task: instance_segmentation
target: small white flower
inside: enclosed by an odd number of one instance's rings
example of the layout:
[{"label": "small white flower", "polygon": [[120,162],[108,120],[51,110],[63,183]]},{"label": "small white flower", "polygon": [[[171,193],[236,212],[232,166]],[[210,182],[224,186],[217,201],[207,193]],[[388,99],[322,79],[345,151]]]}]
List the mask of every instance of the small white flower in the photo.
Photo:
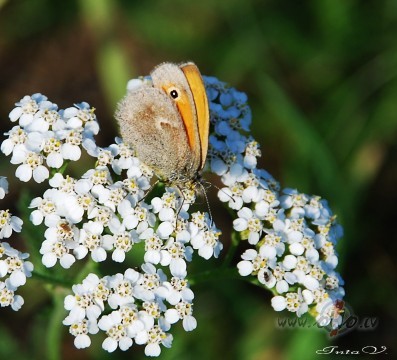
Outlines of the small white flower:
[{"label": "small white flower", "polygon": [[102,236],[103,230],[103,225],[99,222],[94,221],[90,221],[84,224],[80,232],[79,244],[81,244],[74,249],[74,253],[77,259],[81,259],[85,257],[91,251],[91,258],[96,262],[101,262],[107,259],[107,254],[106,250],[110,250],[112,248],[113,242],[111,238],[106,238]]},{"label": "small white flower", "polygon": [[8,211],[10,210],[0,210],[0,239],[7,238],[11,237],[12,231],[19,232],[20,232],[22,228],[23,222],[20,218],[16,216],[12,216],[12,214]]},{"label": "small white flower", "polygon": [[187,280],[177,277],[173,277],[170,282],[164,281],[160,287],[156,290],[156,294],[165,300],[172,305],[178,304],[181,300],[190,303],[194,298],[194,294],[188,286]]},{"label": "small white flower", "polygon": [[238,218],[233,221],[233,226],[235,230],[240,232],[244,231],[248,231],[248,242],[253,245],[257,244],[262,233],[263,227],[262,223],[260,219],[256,217],[252,210],[246,207],[245,207],[238,211]]},{"label": "small white flower", "polygon": [[111,314],[103,316],[98,322],[98,326],[100,329],[105,331],[108,337],[103,341],[102,345],[103,349],[109,352],[115,351],[118,347],[124,351],[129,349],[132,345],[132,339],[128,336],[126,327],[122,322],[122,317],[119,311],[113,311]]},{"label": "small white flower", "polygon": [[49,177],[49,172],[47,168],[43,165],[44,160],[43,156],[35,152],[30,151],[23,145],[18,145],[14,148],[13,155],[11,161],[12,164],[22,164],[17,167],[15,174],[17,178],[24,182],[27,182],[33,177],[36,182],[41,183]]},{"label": "small white flower", "polygon": [[44,198],[37,197],[32,200],[28,208],[38,208],[31,212],[30,219],[34,225],[39,225],[44,221],[47,227],[51,224],[57,223],[60,219],[60,216],[56,212],[56,206],[55,202],[51,199],[53,191],[47,190],[43,196]]},{"label": "small white flower", "polygon": [[10,306],[14,311],[18,311],[22,306],[24,302],[23,298],[19,295],[16,295],[15,292],[18,288],[26,283],[27,278],[32,276],[33,264],[27,260],[29,254],[20,252],[12,247],[7,242],[2,242],[0,245],[0,269],[0,277],[5,278],[0,281],[0,307]]},{"label": "small white flower", "polygon": [[0,176],[0,199],[3,199],[8,192],[8,182],[6,177],[4,177]]},{"label": "small white flower", "polygon": [[283,296],[276,296],[272,298],[271,303],[271,304],[275,311],[281,311],[285,309],[287,305],[286,300]]},{"label": "small white flower", "polygon": [[54,226],[48,228],[45,232],[45,238],[40,249],[40,253],[43,255],[42,260],[43,264],[47,267],[53,267],[59,259],[60,265],[64,268],[70,268],[75,261],[75,257],[70,252],[79,245],[76,240],[79,238],[79,232],[76,227],[66,221],[61,220]]},{"label": "small white flower", "polygon": [[191,239],[190,242],[193,248],[197,250],[199,255],[207,260],[213,256],[216,258],[220,255],[219,254],[223,247],[223,244],[219,240],[221,233],[215,226],[210,229],[200,229],[201,224],[198,226],[193,222],[189,224],[189,230]]}]

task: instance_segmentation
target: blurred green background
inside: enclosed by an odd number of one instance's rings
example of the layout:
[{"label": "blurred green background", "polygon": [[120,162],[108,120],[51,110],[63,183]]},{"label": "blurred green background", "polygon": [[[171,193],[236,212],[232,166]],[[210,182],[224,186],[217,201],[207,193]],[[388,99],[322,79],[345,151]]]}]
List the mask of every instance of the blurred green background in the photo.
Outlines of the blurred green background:
[{"label": "blurred green background", "polygon": [[[99,143],[104,146],[111,143],[118,132],[112,115],[117,101],[124,93],[127,79],[147,73],[160,62],[194,60],[204,75],[213,75],[248,94],[253,113],[253,135],[262,146],[261,166],[274,175],[283,185],[326,197],[345,228],[345,238],[339,243],[340,269],[346,282],[347,302],[357,316],[378,318],[378,327],[370,331],[355,330],[332,341],[321,330],[277,329],[276,319],[288,315],[275,313],[270,306],[270,293],[243,282],[217,281],[196,286],[195,314],[199,327],[192,333],[185,333],[179,325],[175,327],[173,348],[162,352],[161,359],[317,359],[315,351],[329,345],[339,346],[340,350],[357,350],[367,345],[388,346],[387,357],[396,354],[397,325],[396,238],[395,234],[397,191],[397,0],[310,0],[306,1],[236,0],[165,1],[99,0],[62,1],[54,0],[0,0],[0,129],[2,133],[11,127],[7,116],[14,103],[27,94],[42,92],[62,108],[84,100],[96,108],[101,128]],[[58,303],[55,313],[45,288],[33,279],[24,291],[25,305],[18,314],[8,309],[0,309],[0,359],[45,359],[51,352],[49,342],[60,341],[62,348],[62,359],[142,359],[142,348],[133,346],[126,354],[119,351],[109,355],[101,349],[98,338],[88,350],[76,350],[65,326],[59,339],[57,328],[64,314]],[[216,204],[216,189],[210,193],[218,227],[230,228],[230,219]],[[1,175],[8,175],[12,183],[14,170],[3,157],[0,164]],[[20,183],[11,184],[11,206],[19,191]],[[222,238],[227,247],[227,235]]]}]

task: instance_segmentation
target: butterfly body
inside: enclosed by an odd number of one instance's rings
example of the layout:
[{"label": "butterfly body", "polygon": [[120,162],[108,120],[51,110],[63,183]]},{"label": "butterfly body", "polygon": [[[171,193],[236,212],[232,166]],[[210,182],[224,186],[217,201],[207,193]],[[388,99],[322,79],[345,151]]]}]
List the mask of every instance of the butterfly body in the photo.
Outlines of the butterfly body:
[{"label": "butterfly body", "polygon": [[155,68],[151,74],[152,84],[144,85],[129,92],[119,105],[116,114],[120,127],[121,134],[124,141],[133,148],[138,158],[152,169],[161,180],[177,185],[197,181],[204,166],[208,147],[209,115],[208,104],[203,81],[197,67],[192,63],[178,65],[170,63],[164,63]]}]

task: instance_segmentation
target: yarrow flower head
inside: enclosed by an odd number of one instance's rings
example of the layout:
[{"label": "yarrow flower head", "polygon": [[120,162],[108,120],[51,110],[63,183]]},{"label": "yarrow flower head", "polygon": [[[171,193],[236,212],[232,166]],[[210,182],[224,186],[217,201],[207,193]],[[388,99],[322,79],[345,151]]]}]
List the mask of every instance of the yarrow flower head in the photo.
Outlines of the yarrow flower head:
[{"label": "yarrow flower head", "polygon": [[64,320],[64,324],[69,326],[69,331],[75,338],[75,347],[84,348],[91,345],[90,335],[103,331],[107,336],[101,345],[107,352],[112,352],[119,348],[124,351],[131,347],[134,342],[139,345],[145,345],[145,354],[149,356],[158,356],[161,352],[161,346],[170,347],[172,343],[172,335],[168,332],[173,324],[181,320],[186,331],[192,331],[196,326],[196,321],[192,314],[192,301],[194,297],[193,292],[189,289],[187,280],[179,278],[173,278],[170,284],[162,271],[157,269],[151,264],[143,264],[141,273],[129,268],[124,274],[120,273],[100,279],[94,274],[88,275],[82,283],[73,287],[74,295],[68,295],[65,299],[65,307],[70,313]]},{"label": "yarrow flower head", "polygon": [[[69,312],[63,322],[68,327],[77,348],[90,347],[92,335],[104,332],[103,349],[111,353],[118,348],[124,351],[135,345],[144,345],[146,356],[159,356],[163,347],[171,347],[173,338],[170,328],[179,321],[185,331],[193,331],[197,325],[193,312],[194,294],[189,285],[189,265],[197,255],[205,259],[218,258],[223,248],[221,233],[208,213],[191,209],[199,192],[192,182],[175,186],[170,183],[156,185],[154,171],[137,158],[134,151],[120,138],[107,147],[98,146],[94,137],[99,130],[94,110],[85,102],[63,110],[39,93],[22,98],[8,116],[15,125],[6,135],[0,150],[17,166],[16,177],[25,182],[33,178],[37,183],[49,179],[49,188],[30,202],[30,221],[45,228],[40,250],[42,264],[49,269],[59,265],[66,270],[79,261],[98,263],[113,261],[119,266],[136,261],[136,255],[143,251],[141,266],[103,277],[91,273],[80,283],[72,287],[72,294],[65,296],[64,307]],[[337,327],[340,323],[339,309],[344,295],[343,281],[336,269],[338,258],[335,247],[342,230],[326,201],[317,196],[306,195],[292,189],[281,189],[279,184],[267,171],[257,168],[262,149],[250,134],[251,114],[246,95],[212,77],[204,77],[209,104],[211,125],[206,169],[219,176],[223,185],[218,193],[219,200],[231,209],[234,216],[232,229],[246,247],[236,267],[240,275],[255,277],[258,283],[274,292],[271,304],[276,311],[288,310],[300,316],[309,311],[321,326]],[[24,301],[15,291],[31,276],[33,265],[27,260],[28,254],[21,253],[6,243],[0,243],[0,278],[0,304],[18,310]],[[22,220],[6,210],[0,210],[0,239],[11,237],[12,232],[21,232]],[[78,177],[65,173],[66,163],[80,159],[83,149],[94,159],[93,166]],[[149,78],[130,80],[128,87],[130,91],[151,83]],[[8,192],[8,182],[0,176],[0,199]]]},{"label": "yarrow flower head", "polygon": [[[9,243],[0,241],[0,307],[10,306],[14,311],[18,311],[24,303],[23,297],[15,293],[19,287],[25,285],[27,278],[32,276],[33,264],[28,260],[29,254],[21,252],[12,247]],[[21,232],[22,228],[23,222],[19,217],[12,215],[8,209],[6,210],[0,210],[0,240],[11,237],[13,232]],[[0,199],[4,198],[4,195],[8,193],[8,180],[4,177],[0,177]]]},{"label": "yarrow flower head", "polygon": [[1,143],[1,151],[6,155],[12,155],[11,160],[12,164],[18,165],[15,175],[23,182],[27,182],[33,177],[34,181],[40,183],[46,180],[50,175],[49,169],[60,169],[65,162],[70,160],[77,161],[81,155],[81,147],[83,140],[91,138],[98,133],[99,129],[93,109],[86,103],[77,104],[73,107],[58,111],[57,105],[49,101],[44,95],[38,93],[31,96],[26,96],[18,102],[9,115],[10,121],[19,123],[5,134],[9,137]]},{"label": "yarrow flower head", "polygon": [[249,131],[250,114],[245,95],[238,92],[213,78],[206,78],[208,95],[210,99],[211,118],[215,132],[210,138],[209,158],[212,170],[220,176],[225,187],[220,190],[218,194],[220,200],[236,211],[237,217],[233,223],[234,230],[238,232],[242,240],[248,240],[249,248],[243,254],[237,266],[241,276],[256,276],[259,282],[276,293],[272,300],[272,306],[277,312],[286,309],[300,316],[309,311],[318,315],[328,302],[335,304],[344,297],[343,281],[335,270],[338,258],[335,249],[336,242],[342,235],[342,230],[326,201],[317,196],[310,196],[291,189],[280,190],[280,186],[266,171],[257,169],[257,159],[261,154],[258,143],[251,137],[245,135],[241,130]]},{"label": "yarrow flower head", "polygon": [[0,210],[0,239],[7,238],[11,236],[13,231],[16,232],[20,232],[22,228],[23,221],[18,217],[11,214],[8,209],[6,210]]}]

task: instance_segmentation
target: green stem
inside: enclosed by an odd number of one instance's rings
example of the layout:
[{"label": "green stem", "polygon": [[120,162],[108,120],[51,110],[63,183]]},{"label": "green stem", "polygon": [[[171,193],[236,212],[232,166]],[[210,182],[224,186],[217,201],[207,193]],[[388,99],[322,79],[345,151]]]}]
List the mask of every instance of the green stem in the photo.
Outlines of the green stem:
[{"label": "green stem", "polygon": [[63,278],[60,278],[55,276],[51,274],[45,273],[42,272],[37,270],[32,270],[32,274],[35,278],[39,278],[40,280],[44,280],[48,283],[54,285],[70,288],[73,284],[74,283],[70,281]]},{"label": "green stem", "polygon": [[221,268],[210,270],[205,271],[200,273],[194,274],[188,277],[188,280],[191,285],[195,285],[206,282],[211,281],[219,281],[219,279],[231,279],[244,280],[238,273],[236,268],[226,268],[221,267]]},{"label": "green stem", "polygon": [[57,173],[59,173],[63,175],[70,162],[69,160],[65,160],[63,164],[60,169],[52,168],[51,167],[50,178],[51,178]]},{"label": "green stem", "polygon": [[49,319],[47,333],[46,351],[48,360],[61,360],[61,353],[62,333],[63,327],[62,320],[64,319],[65,315],[64,303],[65,291],[64,289],[57,287],[54,292],[53,300],[54,304],[52,315]]},{"label": "green stem", "polygon": [[224,261],[222,265],[222,268],[227,268],[230,264],[233,259],[239,243],[240,241],[240,236],[236,233],[238,232],[233,231],[231,235],[231,240],[229,248],[224,259]]},{"label": "green stem", "polygon": [[97,274],[99,277],[98,270],[98,263],[94,262],[91,258],[89,258],[82,269],[79,272],[75,278],[74,281],[75,284],[82,282],[82,281],[88,274],[93,272]]},{"label": "green stem", "polygon": [[275,288],[271,289],[267,288],[265,285],[261,284],[255,276],[249,276],[245,277],[240,275],[236,267],[229,268],[219,267],[221,268],[206,271],[199,273],[193,275],[188,277],[189,284],[193,286],[198,284],[207,282],[211,281],[228,280],[226,279],[235,280],[239,280],[244,281],[259,287],[267,290],[273,293],[273,295],[278,295]]}]

